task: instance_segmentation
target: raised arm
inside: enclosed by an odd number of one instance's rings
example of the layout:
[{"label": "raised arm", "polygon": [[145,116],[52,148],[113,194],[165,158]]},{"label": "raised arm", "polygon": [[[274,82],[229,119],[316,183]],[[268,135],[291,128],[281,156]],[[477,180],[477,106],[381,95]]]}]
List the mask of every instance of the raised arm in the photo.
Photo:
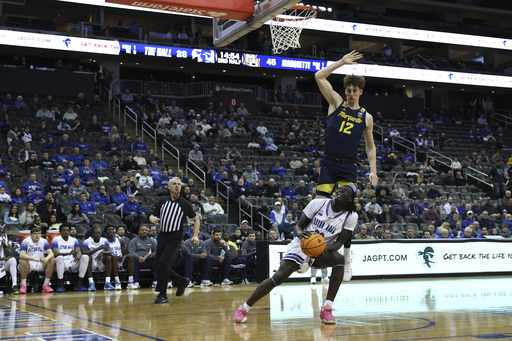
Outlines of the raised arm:
[{"label": "raised arm", "polygon": [[366,127],[364,131],[364,135],[366,147],[366,151],[370,165],[370,172],[369,179],[373,187],[377,186],[378,181],[376,159],[376,149],[373,137],[373,117],[368,113],[366,113]]},{"label": "raised arm", "polygon": [[357,64],[356,61],[362,58],[362,54],[354,50],[339,60],[327,66],[321,70],[315,73],[315,79],[317,83],[322,94],[329,104],[329,114],[333,112],[342,102],[342,96],[335,91],[330,83],[327,79],[331,74],[332,72],[346,64]]}]

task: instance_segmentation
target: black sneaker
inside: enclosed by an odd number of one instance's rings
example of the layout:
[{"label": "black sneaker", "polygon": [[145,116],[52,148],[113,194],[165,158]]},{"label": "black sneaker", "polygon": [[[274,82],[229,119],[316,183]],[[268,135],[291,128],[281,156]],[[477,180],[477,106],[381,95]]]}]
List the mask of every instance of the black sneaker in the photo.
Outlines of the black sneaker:
[{"label": "black sneaker", "polygon": [[12,288],[12,294],[15,295],[19,295],[20,293],[17,285],[14,285]]},{"label": "black sneaker", "polygon": [[178,296],[178,297],[183,295],[185,290],[189,284],[190,282],[191,281],[187,278],[184,278],[177,287],[176,296]]},{"label": "black sneaker", "polygon": [[169,299],[167,295],[162,293],[160,293],[155,300],[154,303],[158,304],[163,303],[168,303],[169,301]]}]

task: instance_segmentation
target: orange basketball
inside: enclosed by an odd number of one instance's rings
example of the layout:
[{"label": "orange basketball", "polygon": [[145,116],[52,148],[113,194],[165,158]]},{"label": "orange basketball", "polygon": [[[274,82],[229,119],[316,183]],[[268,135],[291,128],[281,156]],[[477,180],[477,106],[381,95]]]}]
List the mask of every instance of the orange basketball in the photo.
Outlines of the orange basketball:
[{"label": "orange basketball", "polygon": [[308,256],[313,258],[321,255],[325,250],[325,240],[323,236],[317,233],[313,233],[308,237],[302,238],[301,243],[301,247],[303,252]]}]

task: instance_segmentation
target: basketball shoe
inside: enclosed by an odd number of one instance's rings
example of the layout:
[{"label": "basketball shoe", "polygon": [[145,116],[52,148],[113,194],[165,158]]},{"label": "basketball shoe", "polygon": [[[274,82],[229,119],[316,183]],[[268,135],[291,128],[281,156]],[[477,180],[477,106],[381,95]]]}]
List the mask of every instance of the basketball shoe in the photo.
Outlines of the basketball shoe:
[{"label": "basketball shoe", "polygon": [[243,305],[241,305],[235,310],[234,315],[234,322],[238,323],[242,323],[246,322],[247,318],[247,316],[251,316],[250,315],[246,310]]},{"label": "basketball shoe", "polygon": [[322,322],[330,324],[335,324],[336,322],[336,320],[332,314],[332,308],[330,305],[326,305],[322,307],[321,306],[320,317]]}]

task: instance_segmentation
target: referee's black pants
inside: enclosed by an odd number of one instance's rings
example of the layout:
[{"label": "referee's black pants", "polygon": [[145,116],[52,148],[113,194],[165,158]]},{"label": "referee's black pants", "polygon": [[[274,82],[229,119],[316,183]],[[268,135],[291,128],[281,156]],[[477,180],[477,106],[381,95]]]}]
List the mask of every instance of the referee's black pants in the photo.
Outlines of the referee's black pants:
[{"label": "referee's black pants", "polygon": [[157,235],[157,247],[156,258],[158,273],[156,291],[162,293],[166,293],[169,278],[172,280],[174,285],[178,284],[183,280],[182,276],[178,275],[175,271],[170,268],[170,262],[173,255],[178,249],[182,241],[183,235],[182,231],[175,232],[162,232]]}]

